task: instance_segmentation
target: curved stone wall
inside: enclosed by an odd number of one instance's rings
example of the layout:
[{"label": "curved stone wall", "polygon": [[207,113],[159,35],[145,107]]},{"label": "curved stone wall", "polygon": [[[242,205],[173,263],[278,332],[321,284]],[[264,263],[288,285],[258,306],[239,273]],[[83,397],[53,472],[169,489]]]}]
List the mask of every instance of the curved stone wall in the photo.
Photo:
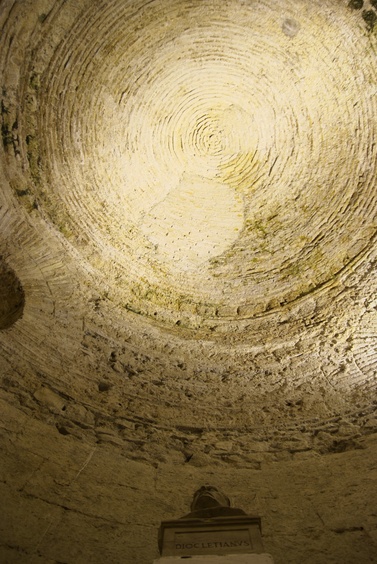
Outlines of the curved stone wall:
[{"label": "curved stone wall", "polygon": [[[374,27],[377,8],[373,2],[270,0],[74,0],[4,0],[0,9],[2,34],[0,40],[2,145],[1,150],[1,253],[23,284],[4,282],[11,315],[0,331],[2,394],[5,404],[50,432],[63,445],[80,443],[115,457],[120,453],[146,470],[171,464],[193,469],[196,480],[212,471],[227,474],[264,470],[277,463],[300,469],[302,459],[319,460],[342,456],[351,461],[356,451],[372,444],[370,436],[376,431],[375,398],[377,321],[376,276],[376,32]],[[139,520],[148,513],[144,496]],[[4,423],[16,442],[17,430]]]}]

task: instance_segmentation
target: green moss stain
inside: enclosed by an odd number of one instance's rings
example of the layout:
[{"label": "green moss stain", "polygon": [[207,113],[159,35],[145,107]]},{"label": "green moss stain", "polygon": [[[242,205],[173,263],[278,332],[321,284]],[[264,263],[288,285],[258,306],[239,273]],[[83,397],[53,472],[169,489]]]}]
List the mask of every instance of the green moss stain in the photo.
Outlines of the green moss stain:
[{"label": "green moss stain", "polygon": [[263,219],[254,219],[252,220],[250,219],[245,221],[245,231],[250,234],[251,233],[255,234],[258,237],[265,239],[267,238],[269,230],[268,229],[267,222],[262,220]]}]

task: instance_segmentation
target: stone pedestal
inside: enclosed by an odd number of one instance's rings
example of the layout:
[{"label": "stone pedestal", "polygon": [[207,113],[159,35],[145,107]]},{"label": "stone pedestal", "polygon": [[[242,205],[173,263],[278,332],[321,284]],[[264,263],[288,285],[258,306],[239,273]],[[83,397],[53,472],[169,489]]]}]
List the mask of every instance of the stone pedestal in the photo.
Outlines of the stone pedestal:
[{"label": "stone pedestal", "polygon": [[261,521],[259,517],[244,515],[229,516],[204,519],[183,519],[171,521],[165,521],[161,524],[159,541],[161,556],[189,557],[198,556],[254,553],[261,554],[265,552],[262,542],[260,529]]},{"label": "stone pedestal", "polygon": [[188,557],[186,556],[180,557],[176,556],[164,557],[155,560],[153,564],[184,564],[185,562],[191,564],[273,564],[273,560],[270,554],[264,553],[262,554],[240,554],[216,555],[207,555],[205,556],[201,555]]},{"label": "stone pedestal", "polygon": [[248,515],[241,509],[231,507],[229,498],[213,486],[206,485],[200,488],[194,495],[190,513],[178,520],[163,521],[159,529],[159,547],[161,558],[154,561],[154,564],[183,564],[183,560],[189,560],[190,564],[273,564],[272,557],[265,552],[262,541],[261,532],[261,518],[255,515]]}]

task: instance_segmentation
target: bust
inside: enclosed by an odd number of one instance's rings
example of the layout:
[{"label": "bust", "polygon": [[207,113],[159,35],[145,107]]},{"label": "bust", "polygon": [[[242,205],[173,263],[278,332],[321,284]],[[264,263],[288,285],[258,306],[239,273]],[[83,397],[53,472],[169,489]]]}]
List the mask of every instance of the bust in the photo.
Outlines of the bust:
[{"label": "bust", "polygon": [[190,513],[182,517],[181,519],[194,519],[223,517],[235,515],[245,515],[244,511],[240,509],[231,507],[229,498],[214,486],[207,485],[202,487],[194,493],[193,500],[190,507],[191,511]]},{"label": "bust", "polygon": [[176,556],[189,558],[191,554],[199,554],[201,549],[207,554],[231,554],[236,550],[248,553],[252,552],[260,553],[264,551],[261,536],[261,518],[254,515],[247,515],[242,509],[232,508],[229,498],[214,486],[206,485],[200,488],[194,493],[189,513],[179,519],[162,522],[159,531],[159,545],[160,553],[164,556]]}]

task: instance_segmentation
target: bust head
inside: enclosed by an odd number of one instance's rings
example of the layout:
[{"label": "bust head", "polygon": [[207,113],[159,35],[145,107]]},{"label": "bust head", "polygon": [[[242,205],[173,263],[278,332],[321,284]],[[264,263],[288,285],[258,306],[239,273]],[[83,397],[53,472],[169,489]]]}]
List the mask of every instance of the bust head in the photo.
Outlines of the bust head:
[{"label": "bust head", "polygon": [[191,504],[191,512],[205,509],[209,509],[219,507],[230,507],[230,502],[229,498],[219,491],[216,487],[207,485],[209,486],[203,486],[198,490],[194,493],[193,500]]}]

